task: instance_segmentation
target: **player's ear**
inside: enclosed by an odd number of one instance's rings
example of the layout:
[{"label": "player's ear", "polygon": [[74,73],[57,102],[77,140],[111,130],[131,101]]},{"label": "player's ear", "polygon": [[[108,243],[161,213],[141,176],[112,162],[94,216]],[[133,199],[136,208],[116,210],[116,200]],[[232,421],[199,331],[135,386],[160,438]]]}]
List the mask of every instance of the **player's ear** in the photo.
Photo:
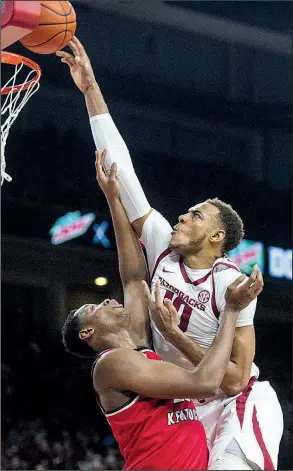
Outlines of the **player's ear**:
[{"label": "player's ear", "polygon": [[220,242],[224,240],[226,234],[224,230],[222,229],[218,229],[217,231],[213,233],[210,237],[210,241],[216,243]]},{"label": "player's ear", "polygon": [[79,333],[79,337],[81,340],[85,340],[90,338],[93,334],[95,330],[93,330],[95,329],[90,327],[88,328],[83,328]]}]

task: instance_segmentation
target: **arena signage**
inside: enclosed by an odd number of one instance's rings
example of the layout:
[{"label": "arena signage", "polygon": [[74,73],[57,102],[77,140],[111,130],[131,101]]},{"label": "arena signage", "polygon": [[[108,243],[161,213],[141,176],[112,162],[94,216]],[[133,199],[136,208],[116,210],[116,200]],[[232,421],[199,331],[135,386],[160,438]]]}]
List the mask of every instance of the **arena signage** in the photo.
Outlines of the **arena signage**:
[{"label": "arena signage", "polygon": [[78,237],[84,234],[89,228],[96,217],[95,213],[87,213],[83,215],[78,211],[70,212],[59,218],[57,220],[48,233],[52,236],[51,240],[52,244],[57,245],[61,244],[67,241]]},{"label": "arena signage", "polygon": [[110,224],[106,221],[104,221],[100,224],[95,224],[93,227],[95,234],[93,241],[94,244],[98,244],[100,243],[106,248],[110,248],[111,244],[107,236],[106,237],[106,232]]},{"label": "arena signage", "polygon": [[285,278],[292,281],[292,249],[284,249],[277,247],[270,246],[268,249],[268,268],[269,276],[273,278]]},{"label": "arena signage", "polygon": [[262,273],[264,272],[265,257],[264,250],[264,243],[252,241],[243,239],[237,248],[229,252],[228,253],[229,257],[237,264],[243,273],[250,274],[255,264],[258,265]]}]

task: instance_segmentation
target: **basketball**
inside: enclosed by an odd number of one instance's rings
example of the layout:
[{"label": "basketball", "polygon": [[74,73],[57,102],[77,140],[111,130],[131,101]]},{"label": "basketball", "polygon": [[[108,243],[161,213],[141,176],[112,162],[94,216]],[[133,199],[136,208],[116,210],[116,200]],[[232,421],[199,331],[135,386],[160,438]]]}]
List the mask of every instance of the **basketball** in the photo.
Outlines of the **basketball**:
[{"label": "basketball", "polygon": [[29,34],[20,40],[21,44],[33,52],[41,54],[50,54],[54,53],[58,50],[63,49],[70,41],[74,35],[76,30],[76,17],[75,12],[69,1],[50,1],[41,1],[41,13],[39,25]]}]

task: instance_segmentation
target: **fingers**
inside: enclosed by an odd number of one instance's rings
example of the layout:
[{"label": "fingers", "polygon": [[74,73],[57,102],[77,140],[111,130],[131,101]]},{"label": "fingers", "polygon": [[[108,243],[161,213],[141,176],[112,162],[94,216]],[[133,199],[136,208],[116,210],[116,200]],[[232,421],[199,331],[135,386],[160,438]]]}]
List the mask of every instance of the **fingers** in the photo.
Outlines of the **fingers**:
[{"label": "fingers", "polygon": [[68,45],[72,51],[74,53],[75,57],[80,56],[79,50],[77,45],[75,41],[72,39],[69,43]]},{"label": "fingers", "polygon": [[149,306],[151,310],[157,307],[162,307],[162,304],[160,296],[160,284],[159,280],[158,280],[155,285],[155,300],[152,296],[148,286],[146,282],[144,281],[142,281],[143,286],[144,290],[144,293],[147,299],[148,303]]},{"label": "fingers", "polygon": [[[256,265],[255,265],[249,278],[248,277],[246,281],[241,287],[241,289],[243,289],[247,290],[254,299],[262,290],[263,288],[263,279],[262,274],[258,266]],[[232,283],[231,287],[232,289],[236,289],[236,288],[246,277],[242,275],[242,277],[237,278],[234,283]]]},{"label": "fingers", "polygon": [[111,167],[109,177],[109,181],[113,182],[116,181],[117,173],[117,164],[115,163],[113,163]]},{"label": "fingers", "polygon": [[87,54],[82,44],[75,35],[72,39],[72,42],[76,47],[78,51],[80,56],[83,57],[87,56]]},{"label": "fingers", "polygon": [[171,301],[172,300],[166,299],[164,299],[163,303],[170,313],[171,313],[175,316],[176,316],[177,321],[178,319],[178,313]]},{"label": "fingers", "polygon": [[256,264],[251,275],[252,277],[252,275],[255,277],[251,284],[250,289],[250,290],[256,297],[262,290],[264,285],[263,280],[262,274],[260,270]]},{"label": "fingers", "polygon": [[263,285],[263,276],[261,270],[260,271],[259,267],[257,267],[257,278]]},{"label": "fingers", "polygon": [[260,287],[262,288],[260,288],[254,293],[254,297],[257,297],[263,290],[263,286]]},{"label": "fingers", "polygon": [[143,288],[144,294],[147,300],[150,309],[153,304],[153,299],[150,292],[149,288],[146,282],[144,281],[142,281]]},{"label": "fingers", "polygon": [[103,150],[101,153],[100,159],[100,163],[102,167],[103,168],[104,168],[104,164],[106,153],[107,155],[107,151],[108,150],[104,149]]},{"label": "fingers", "polygon": [[66,64],[71,68],[73,65],[72,61],[69,60],[65,58],[63,58],[62,57],[61,62]]},{"label": "fingers", "polygon": [[96,158],[96,159],[95,163],[97,168],[102,167],[103,161],[103,153],[105,152],[105,148],[104,150],[98,150],[95,152]]},{"label": "fingers", "polygon": [[251,282],[252,283],[256,280],[259,269],[258,269],[257,265],[254,265],[253,269],[249,278],[249,279]]},{"label": "fingers", "polygon": [[103,170],[103,164],[106,153],[106,149],[102,150],[104,151],[96,151],[96,160],[95,162],[97,179],[98,181],[102,181],[106,180],[106,177]]},{"label": "fingers", "polygon": [[242,274],[242,275],[237,278],[234,282],[229,285],[229,287],[231,290],[236,289],[237,286],[245,280],[246,277],[247,276]]},{"label": "fingers", "polygon": [[158,279],[155,285],[155,301],[157,305],[160,305],[161,304],[160,289],[160,282]]},{"label": "fingers", "polygon": [[61,62],[66,63],[69,67],[73,66],[75,62],[74,57],[70,54],[64,51],[57,51],[56,54],[56,56],[61,57]]},{"label": "fingers", "polygon": [[247,284],[252,288],[256,286],[260,286],[263,282],[262,275],[260,270],[256,264],[253,268],[253,269],[250,276],[247,281]]},{"label": "fingers", "polygon": [[66,52],[62,50],[58,50],[57,52],[56,50],[56,54],[58,57],[69,58],[67,59],[71,58],[74,59],[72,55],[67,52]]},{"label": "fingers", "polygon": [[86,52],[84,48],[80,42],[76,37],[73,37],[71,41],[69,42],[69,46],[73,52],[76,58],[80,59],[79,60],[87,58],[87,56]]}]

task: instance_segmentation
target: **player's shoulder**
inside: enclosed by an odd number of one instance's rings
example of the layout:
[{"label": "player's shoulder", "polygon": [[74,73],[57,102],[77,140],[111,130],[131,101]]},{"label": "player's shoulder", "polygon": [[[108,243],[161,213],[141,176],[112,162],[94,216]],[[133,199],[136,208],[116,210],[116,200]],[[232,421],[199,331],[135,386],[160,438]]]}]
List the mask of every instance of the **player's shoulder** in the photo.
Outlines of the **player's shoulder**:
[{"label": "player's shoulder", "polygon": [[125,348],[112,348],[114,349],[109,349],[102,352],[98,355],[93,365],[92,370],[92,374],[95,379],[100,378],[104,380],[107,378],[107,373],[110,372],[115,373],[115,371],[119,366],[123,360],[129,356],[129,349]]},{"label": "player's shoulder", "polygon": [[215,278],[216,285],[218,289],[225,289],[231,283],[241,276],[242,274],[237,264],[230,259],[225,257],[217,260],[214,265],[213,270]]},{"label": "player's shoulder", "polygon": [[212,268],[215,273],[224,272],[228,270],[233,270],[237,272],[240,272],[240,269],[238,265],[231,259],[227,256],[225,255],[222,257],[220,257],[216,259],[214,263]]},{"label": "player's shoulder", "polygon": [[110,349],[103,352],[98,356],[94,363],[93,368],[93,374],[96,378],[99,377],[105,380],[111,376],[115,375],[121,368],[126,366],[131,368],[131,364],[135,362],[142,357],[138,351],[130,348],[125,348],[121,347],[121,348]]}]

